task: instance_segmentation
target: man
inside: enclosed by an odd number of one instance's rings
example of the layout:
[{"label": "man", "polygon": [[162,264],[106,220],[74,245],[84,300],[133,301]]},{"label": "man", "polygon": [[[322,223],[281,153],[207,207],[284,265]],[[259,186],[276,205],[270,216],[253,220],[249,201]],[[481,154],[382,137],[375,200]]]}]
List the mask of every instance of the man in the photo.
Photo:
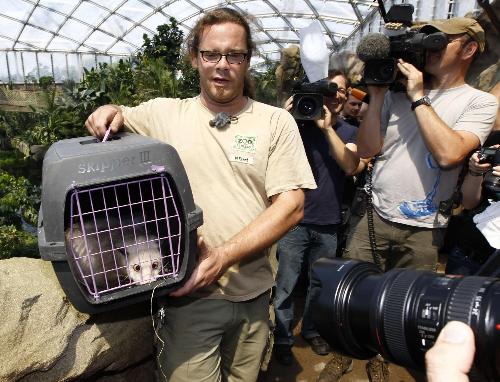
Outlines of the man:
[{"label": "man", "polygon": [[[292,293],[300,275],[303,263],[307,264],[309,272],[313,263],[320,258],[335,257],[337,245],[337,229],[341,221],[340,210],[345,178],[346,174],[351,175],[357,171],[360,161],[356,151],[355,138],[356,129],[338,117],[346,98],[347,79],[344,73],[336,70],[329,73],[328,80],[338,86],[336,93],[324,97],[324,118],[314,121],[298,121],[299,129],[318,188],[305,192],[304,217],[301,222],[285,235],[278,243],[277,252],[278,259],[277,288],[274,302],[276,321],[274,353],[276,358],[281,364],[290,365],[293,361],[292,346],[294,342],[293,333],[294,306]],[[329,353],[329,346],[319,335],[312,322],[311,299],[318,291],[309,284],[304,310],[301,334],[317,354],[324,355]],[[292,109],[292,97],[284,107],[288,110]]]},{"label": "man", "polygon": [[[483,51],[485,46],[484,32],[476,20],[468,18],[455,18],[446,20],[434,20],[422,26],[420,32],[427,33],[440,31],[448,35],[448,45],[440,51],[426,52],[425,75],[410,63],[399,60],[397,67],[405,79],[406,97],[403,93],[387,92],[387,88],[372,86],[368,88],[370,100],[366,116],[359,127],[357,141],[360,156],[369,157],[379,155],[375,162],[372,179],[373,221],[368,227],[367,213],[354,228],[349,244],[346,257],[369,261],[376,261],[385,271],[395,267],[403,267],[436,270],[438,251],[441,244],[448,217],[439,211],[440,203],[451,199],[462,163],[469,153],[485,140],[495,119],[498,101],[491,95],[475,89],[465,84],[465,76],[476,54]],[[375,239],[376,253],[372,254],[369,231]],[[381,371],[382,380],[386,380],[388,373]]]},{"label": "man", "polygon": [[[463,160],[485,140],[495,119],[497,108],[497,101],[494,96],[475,89],[465,84],[465,75],[476,53],[484,50],[485,39],[483,30],[475,19],[463,18],[445,20],[435,20],[420,28],[423,33],[441,31],[448,35],[448,44],[442,51],[427,51],[425,69],[428,80],[424,84],[424,74],[409,63],[399,60],[398,68],[406,80],[406,98],[403,93],[387,92],[385,87],[369,86],[370,101],[366,117],[361,124],[358,133],[358,148],[361,156],[379,156],[376,160],[373,171],[373,184],[374,230],[376,234],[376,245],[385,270],[395,267],[406,267],[435,270],[437,262],[437,251],[441,242],[443,230],[447,223],[447,216],[439,212],[440,201],[447,201],[452,195]],[[373,261],[365,217],[356,226],[348,248],[348,257],[369,261]]]},{"label": "man", "polygon": [[348,123],[354,126],[358,127],[360,123],[359,117],[360,113],[363,103],[363,96],[367,94],[355,88],[350,88],[348,92],[348,96],[341,113],[341,117]]},{"label": "man", "polygon": [[199,71],[201,95],[187,100],[172,99],[154,99],[133,108],[108,105],[98,109],[87,119],[86,126],[92,134],[102,137],[108,127],[115,133],[123,124],[129,130],[167,142],[176,148],[186,169],[196,202],[204,212],[204,224],[198,232],[199,261],[187,282],[168,299],[164,312],[165,318],[159,331],[162,344],[158,349],[159,371],[167,381],[256,381],[269,332],[268,319],[269,294],[274,281],[267,256],[269,247],[303,218],[303,188],[316,188],[295,121],[286,111],[253,101],[246,95],[245,80],[254,46],[248,23],[242,15],[230,8],[219,8],[204,14],[194,27],[188,39],[192,65]]}]

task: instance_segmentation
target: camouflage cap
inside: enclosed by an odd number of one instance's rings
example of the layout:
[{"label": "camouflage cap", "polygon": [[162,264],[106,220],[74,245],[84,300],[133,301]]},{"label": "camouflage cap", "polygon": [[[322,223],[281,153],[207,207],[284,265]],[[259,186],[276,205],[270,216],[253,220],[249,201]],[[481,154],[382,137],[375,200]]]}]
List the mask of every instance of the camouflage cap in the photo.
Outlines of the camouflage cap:
[{"label": "camouflage cap", "polygon": [[440,31],[448,35],[462,34],[465,33],[478,43],[480,52],[483,52],[485,48],[485,32],[478,22],[474,19],[466,17],[456,17],[454,18],[433,20],[417,26],[421,32],[426,33],[432,32],[436,30]]}]

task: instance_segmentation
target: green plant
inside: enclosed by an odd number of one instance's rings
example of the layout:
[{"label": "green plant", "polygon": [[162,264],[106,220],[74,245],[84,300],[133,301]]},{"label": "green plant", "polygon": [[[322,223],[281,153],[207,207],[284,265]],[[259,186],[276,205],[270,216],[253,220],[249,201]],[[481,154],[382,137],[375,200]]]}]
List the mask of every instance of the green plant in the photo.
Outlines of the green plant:
[{"label": "green plant", "polygon": [[136,69],[136,80],[137,92],[135,98],[138,103],[143,102],[156,97],[176,97],[177,93],[177,82],[172,71],[171,72],[161,58],[153,58],[142,62],[140,66]]},{"label": "green plant", "polygon": [[180,75],[178,79],[178,84],[177,88],[178,94],[176,95],[180,98],[185,98],[192,97],[200,93],[199,80],[199,75],[197,70],[192,67],[190,57],[187,53],[182,59],[179,63],[179,67]]},{"label": "green plant", "polygon": [[28,257],[37,258],[39,255],[37,244],[37,237],[34,235],[18,229],[12,225],[0,225],[0,259],[4,259],[14,257]]},{"label": "green plant", "polygon": [[54,83],[54,78],[51,76],[44,76],[40,77],[38,82],[40,87],[43,89],[48,89],[48,88],[53,86],[55,82]]},{"label": "green plant", "polygon": [[161,59],[172,73],[178,69],[178,65],[181,54],[181,46],[183,38],[183,32],[178,28],[176,19],[172,17],[169,19],[170,24],[166,23],[157,27],[157,33],[150,39],[145,33],[143,36],[143,40],[142,51],[139,55],[142,61],[147,61],[151,59]]},{"label": "green plant", "polygon": [[0,169],[0,224],[5,225],[14,225],[20,229],[22,222],[21,217],[28,223],[32,225],[37,225],[38,210],[40,201],[40,188],[31,184],[25,177],[15,177]]},{"label": "green plant", "polygon": [[98,68],[84,69],[85,75],[78,92],[87,92],[86,96],[92,97],[94,102],[99,106],[107,103],[122,104],[130,104],[133,100],[133,96],[136,90],[135,81],[135,75],[131,61],[120,59],[118,63],[111,65],[104,63],[99,63]]},{"label": "green plant", "polygon": [[254,81],[255,87],[255,97],[258,101],[276,106],[278,102],[278,86],[276,77],[275,72],[277,67],[279,63],[274,63],[270,61],[265,61],[264,66],[265,70],[258,71],[254,70],[251,71],[251,75]]},{"label": "green plant", "polygon": [[0,150],[0,171],[2,170],[16,177],[24,176],[33,184],[37,185],[41,183],[41,170],[42,162],[33,160],[30,158],[25,158],[18,150]]}]

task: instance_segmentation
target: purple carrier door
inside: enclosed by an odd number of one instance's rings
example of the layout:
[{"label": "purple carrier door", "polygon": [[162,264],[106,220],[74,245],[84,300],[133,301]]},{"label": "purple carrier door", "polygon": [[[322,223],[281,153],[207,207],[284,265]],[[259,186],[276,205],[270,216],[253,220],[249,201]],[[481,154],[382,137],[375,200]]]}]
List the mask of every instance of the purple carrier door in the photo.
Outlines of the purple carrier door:
[{"label": "purple carrier door", "polygon": [[137,286],[149,284],[157,280],[178,277],[181,259],[183,227],[181,219],[181,210],[175,197],[169,179],[163,174],[133,180],[83,188],[73,189],[70,196],[70,210],[69,223],[65,233],[68,252],[68,259],[74,276],[86,293],[97,302],[101,296]]}]

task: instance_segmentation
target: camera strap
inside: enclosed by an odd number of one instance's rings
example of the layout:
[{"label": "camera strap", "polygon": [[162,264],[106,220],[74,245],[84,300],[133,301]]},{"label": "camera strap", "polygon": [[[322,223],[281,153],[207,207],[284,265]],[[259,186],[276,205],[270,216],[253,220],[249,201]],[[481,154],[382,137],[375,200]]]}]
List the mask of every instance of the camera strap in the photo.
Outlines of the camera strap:
[{"label": "camera strap", "polygon": [[366,210],[368,230],[369,241],[373,259],[374,263],[380,270],[384,271],[382,258],[378,252],[377,247],[375,235],[375,231],[373,217],[374,210],[373,205],[372,182],[372,175],[375,162],[378,156],[374,156],[371,160],[367,166],[366,182],[365,186],[366,198]]},{"label": "camera strap", "polygon": [[461,190],[461,188],[468,170],[468,162],[471,156],[475,151],[475,149],[469,153],[465,159],[461,170],[458,176],[456,185],[452,194],[450,198],[446,200],[440,201],[439,206],[439,213],[445,217],[448,218],[459,213],[453,213],[461,205],[463,196]]}]

